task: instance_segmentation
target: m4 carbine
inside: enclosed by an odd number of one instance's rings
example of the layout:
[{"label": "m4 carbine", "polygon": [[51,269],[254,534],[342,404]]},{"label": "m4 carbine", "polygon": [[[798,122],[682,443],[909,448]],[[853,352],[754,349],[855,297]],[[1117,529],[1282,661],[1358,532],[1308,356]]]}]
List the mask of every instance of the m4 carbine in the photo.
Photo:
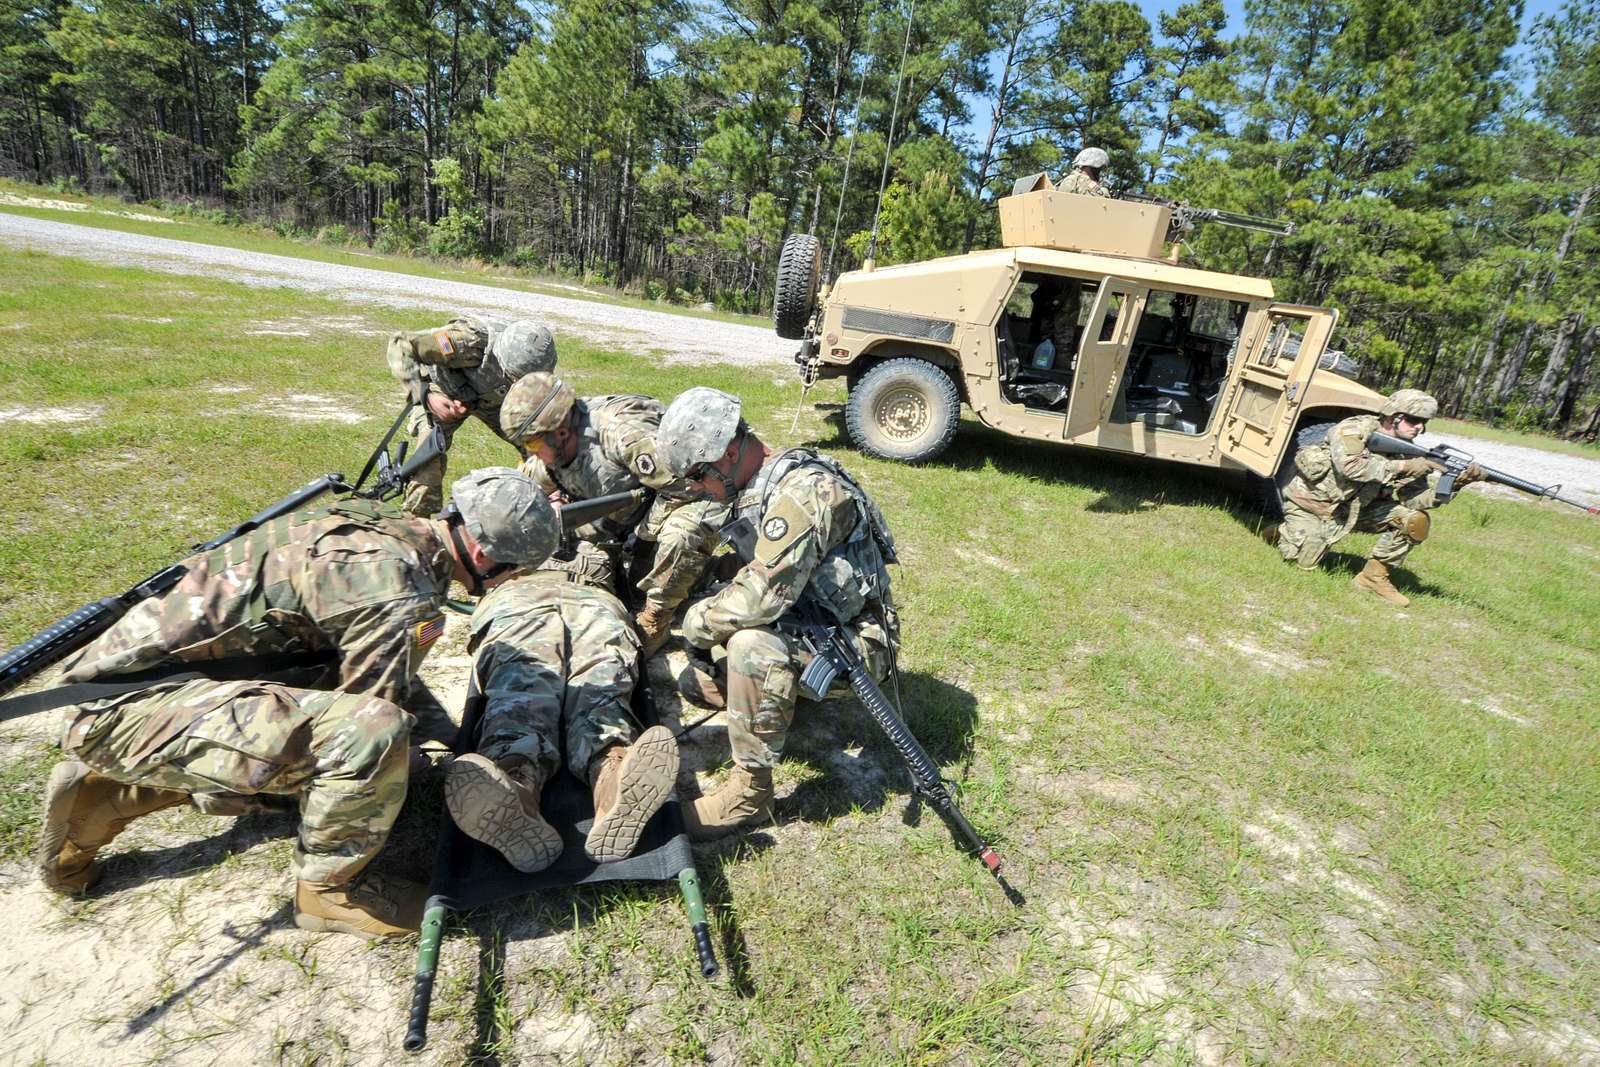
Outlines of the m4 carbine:
[{"label": "m4 carbine", "polygon": [[[789,614],[775,624],[778,628],[796,631],[813,658],[800,677],[802,692],[824,698],[836,677],[845,676],[853,691],[905,762],[912,778],[914,796],[928,802],[942,817],[960,844],[978,858],[996,879],[1014,905],[1025,903],[1022,895],[1002,876],[1000,855],[980,835],[960,811],[949,784],[943,778],[937,766],[894,709],[842,627],[831,621],[809,597],[803,596]],[[744,517],[723,528],[722,539],[747,563],[753,559],[756,534],[750,520]]]},{"label": "m4 carbine", "polygon": [[[1438,465],[1443,472],[1434,490],[1435,496],[1441,503],[1446,502],[1455,494],[1457,480],[1467,467],[1474,464],[1473,457],[1461,450],[1444,444],[1427,448],[1380,431],[1372,433],[1367,442],[1368,449],[1383,454],[1425,459]],[[1600,507],[1561,495],[1561,485],[1543,486],[1479,464],[1484,480],[1505,485],[1536,496],[1561,502],[1580,509],[1592,515],[1600,515]]]}]

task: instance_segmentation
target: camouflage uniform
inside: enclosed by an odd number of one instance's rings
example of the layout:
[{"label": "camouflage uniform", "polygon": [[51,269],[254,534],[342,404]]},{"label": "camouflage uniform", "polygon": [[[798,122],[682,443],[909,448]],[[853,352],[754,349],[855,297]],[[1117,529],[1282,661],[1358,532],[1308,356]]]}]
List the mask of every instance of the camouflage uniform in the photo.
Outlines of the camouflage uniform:
[{"label": "camouflage uniform", "polygon": [[[525,373],[555,367],[554,341],[547,329],[526,321],[508,322],[487,317],[459,316],[438,329],[396,332],[389,341],[386,356],[391,374],[404,383],[417,406],[410,412],[404,429],[414,451],[426,438],[434,423],[423,399],[428,390],[436,391],[469,407],[468,416],[485,423],[501,440],[508,440],[501,427],[500,406],[511,385]],[[443,455],[414,473],[403,502],[406,512],[430,516],[442,508],[447,456]],[[447,448],[463,421],[439,423]],[[510,356],[501,350],[516,344],[518,351]]]},{"label": "camouflage uniform", "polygon": [[493,762],[518,754],[535,763],[541,780],[548,781],[564,763],[578,779],[587,782],[592,760],[611,744],[631,744],[637,733],[628,711],[636,679],[640,641],[626,607],[616,598],[610,559],[602,550],[580,542],[576,558],[569,562],[549,561],[540,568],[503,584],[481,600],[471,620],[474,693],[482,693],[486,700],[475,750]]},{"label": "camouflage uniform", "polygon": [[[717,542],[717,532],[728,519],[727,507],[689,496],[682,480],[674,479],[658,461],[654,442],[664,408],[656,399],[637,395],[585,397],[574,401],[575,429],[581,437],[573,460],[564,466],[551,469],[534,458],[523,462],[523,471],[576,501],[646,487],[656,491],[656,498],[647,514],[636,524],[639,540],[657,543],[652,568],[637,583],[648,605],[670,614],[680,604],[703,573]],[[602,538],[620,536],[636,523],[630,515],[625,521],[609,520],[580,532]]]},{"label": "camouflage uniform", "polygon": [[1386,458],[1367,450],[1367,440],[1380,428],[1378,415],[1353,416],[1336,425],[1323,443],[1302,448],[1295,456],[1296,475],[1285,491],[1284,518],[1278,532],[1277,545],[1285,560],[1296,562],[1303,569],[1314,569],[1329,547],[1352,530],[1382,533],[1369,557],[1390,567],[1401,563],[1412,548],[1426,538],[1430,526],[1426,511],[1438,505],[1433,491],[1440,474],[1409,475],[1402,472],[1403,458]]},{"label": "camouflage uniform", "polygon": [[380,849],[405,797],[410,716],[397,705],[406,698],[414,672],[445,624],[440,609],[452,574],[452,559],[433,526],[360,501],[286,515],[243,537],[186,561],[187,574],[167,595],[143,601],[78,655],[65,681],[104,680],[165,665],[184,671],[209,661],[322,651],[335,660],[331,692],[257,680],[158,682],[134,692],[69,708],[62,748],[100,773],[121,782],[210,797],[264,794],[299,797],[301,821],[293,868],[301,881],[335,885],[352,879]]},{"label": "camouflage uniform", "polygon": [[811,658],[802,642],[783,627],[783,620],[805,593],[841,623],[877,680],[886,677],[899,636],[880,539],[892,549],[886,525],[876,507],[833,460],[800,448],[771,456],[741,494],[736,507],[741,518],[749,517],[759,537],[753,558],[724,589],[690,607],[682,627],[687,641],[704,649],[724,644],[728,661],[727,713],[733,761],[744,768],[769,768],[777,762],[794,713],[799,677]]},{"label": "camouflage uniform", "polygon": [[1106,186],[1101,182],[1096,181],[1083,171],[1075,169],[1061,180],[1056,187],[1058,191],[1079,195],[1110,198],[1110,193]]}]

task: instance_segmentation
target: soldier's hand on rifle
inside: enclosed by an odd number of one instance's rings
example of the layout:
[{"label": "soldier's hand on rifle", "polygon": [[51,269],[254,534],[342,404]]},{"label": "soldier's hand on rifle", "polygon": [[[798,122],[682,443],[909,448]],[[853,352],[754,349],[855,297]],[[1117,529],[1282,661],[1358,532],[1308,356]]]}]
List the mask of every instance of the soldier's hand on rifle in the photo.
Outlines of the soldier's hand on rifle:
[{"label": "soldier's hand on rifle", "polygon": [[467,405],[461,402],[448,397],[439,392],[431,390],[426,395],[425,404],[437,419],[446,422],[458,422],[466,418],[469,412]]},{"label": "soldier's hand on rifle", "polygon": [[1397,468],[1397,473],[1401,476],[1407,478],[1414,478],[1423,476],[1434,471],[1441,471],[1445,468],[1430,460],[1422,457],[1413,457],[1401,461]]},{"label": "soldier's hand on rifle", "polygon": [[1457,487],[1484,480],[1487,476],[1484,468],[1475,462],[1470,462],[1457,478],[1455,483]]}]

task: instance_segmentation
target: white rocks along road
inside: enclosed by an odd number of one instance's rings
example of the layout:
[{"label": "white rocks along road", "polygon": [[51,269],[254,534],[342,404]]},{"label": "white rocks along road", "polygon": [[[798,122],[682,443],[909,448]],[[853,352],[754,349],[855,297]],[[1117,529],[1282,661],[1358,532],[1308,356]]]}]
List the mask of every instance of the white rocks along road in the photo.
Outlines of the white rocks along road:
[{"label": "white rocks along road", "polygon": [[[597,301],[527,292],[490,285],[437,279],[37,219],[0,212],[0,246],[27,248],[108,263],[185,274],[199,273],[256,286],[291,287],[360,302],[446,312],[465,310],[501,315],[535,317],[583,337],[622,348],[648,352],[668,362],[711,363],[791,369],[795,343],[777,338],[771,329]],[[1600,461],[1537,449],[1442,434],[1428,434],[1421,444],[1453,444],[1488,465],[1540,484],[1562,483],[1567,495],[1591,504],[1600,503]],[[1516,491],[1489,486],[1477,491],[1529,499]]]}]

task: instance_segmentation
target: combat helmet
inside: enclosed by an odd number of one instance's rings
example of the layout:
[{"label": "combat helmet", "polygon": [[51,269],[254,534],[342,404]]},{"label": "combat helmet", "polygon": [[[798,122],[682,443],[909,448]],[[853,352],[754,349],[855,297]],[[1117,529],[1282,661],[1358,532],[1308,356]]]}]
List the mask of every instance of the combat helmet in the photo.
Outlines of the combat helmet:
[{"label": "combat helmet", "polygon": [[529,320],[517,320],[494,332],[489,348],[489,355],[499,363],[507,380],[515,381],[532,372],[552,372],[556,364],[556,353],[553,335],[548,327]]},{"label": "combat helmet", "polygon": [[511,468],[489,467],[472,471],[453,482],[451,507],[446,509],[447,516],[453,509],[486,555],[498,563],[516,566],[532,566],[543,562],[557,546],[561,533],[559,520],[546,495],[533,479]]},{"label": "combat helmet", "polygon": [[501,424],[507,439],[519,445],[531,437],[551,432],[566,419],[575,402],[575,392],[571,386],[547,371],[537,371],[519,378],[508,392],[501,406]]},{"label": "combat helmet", "polygon": [[1403,414],[1413,419],[1426,421],[1435,417],[1438,411],[1438,402],[1434,397],[1420,390],[1405,388],[1396,391],[1386,400],[1381,410],[1381,416],[1388,417]]},{"label": "combat helmet", "polygon": [[689,389],[674,399],[662,417],[657,434],[657,456],[674,477],[684,477],[690,468],[702,463],[713,463],[721,458],[744,424],[741,415],[741,403],[738,397],[716,389],[702,386]]},{"label": "combat helmet", "polygon": [[1080,151],[1074,159],[1072,164],[1074,168],[1086,167],[1093,169],[1103,169],[1109,165],[1109,157],[1106,151],[1097,147],[1089,147]]}]

